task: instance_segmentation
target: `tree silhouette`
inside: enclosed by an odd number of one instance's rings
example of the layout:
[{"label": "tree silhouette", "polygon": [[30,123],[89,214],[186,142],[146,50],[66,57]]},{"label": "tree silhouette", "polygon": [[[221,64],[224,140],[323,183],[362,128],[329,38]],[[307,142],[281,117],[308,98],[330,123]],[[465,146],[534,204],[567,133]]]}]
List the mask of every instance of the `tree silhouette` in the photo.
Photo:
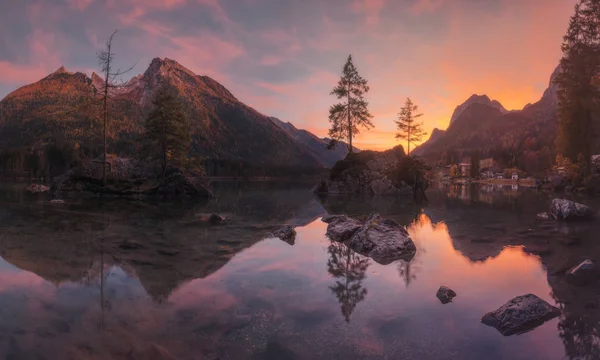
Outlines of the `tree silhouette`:
[{"label": "tree silhouette", "polygon": [[600,93],[593,80],[598,77],[600,70],[600,31],[600,0],[579,0],[575,7],[574,13],[570,20],[569,27],[564,37],[561,49],[563,53],[560,63],[561,68],[555,80],[558,87],[558,112],[559,118],[557,142],[557,152],[575,161],[580,154],[589,162],[594,138],[594,113],[598,111],[598,101]]},{"label": "tree silhouette", "polygon": [[[344,101],[331,106],[329,112],[329,120],[332,124],[328,135],[334,140],[347,140],[349,153],[353,152],[352,140],[355,135],[359,133],[359,126],[370,130],[373,126],[370,120],[372,117],[368,110],[368,103],[364,98],[364,94],[370,90],[367,80],[360,76],[352,61],[352,57],[350,54],[343,69],[343,73],[336,87],[332,90],[331,94]],[[334,148],[336,143],[330,142],[331,146]]]},{"label": "tree silhouette", "polygon": [[345,245],[341,243],[332,242],[328,249],[329,259],[327,265],[329,273],[336,279],[335,284],[329,288],[337,298],[340,304],[342,314],[347,322],[350,323],[350,316],[356,307],[358,303],[364,300],[367,294],[367,289],[363,288],[362,282],[366,277],[366,273],[367,269],[370,264],[370,259],[356,253]]},{"label": "tree silhouette", "polygon": [[410,145],[422,140],[427,134],[423,129],[423,123],[417,123],[416,120],[424,114],[418,112],[418,105],[414,104],[410,98],[407,98],[404,107],[402,107],[397,120],[395,120],[398,131],[395,138],[407,140],[407,154],[410,154]]}]

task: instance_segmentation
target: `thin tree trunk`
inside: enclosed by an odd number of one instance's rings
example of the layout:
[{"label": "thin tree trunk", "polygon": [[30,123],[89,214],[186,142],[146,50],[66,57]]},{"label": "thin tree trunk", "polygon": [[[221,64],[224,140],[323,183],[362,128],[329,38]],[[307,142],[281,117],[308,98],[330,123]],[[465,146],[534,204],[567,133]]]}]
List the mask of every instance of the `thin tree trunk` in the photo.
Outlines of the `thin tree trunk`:
[{"label": "thin tree trunk", "polygon": [[108,96],[108,91],[110,71],[111,45],[111,41],[109,41],[107,48],[108,52],[106,68],[105,74],[104,97],[104,111],[103,134],[103,186],[107,185],[106,184],[106,172],[107,150],[107,132],[108,110],[107,106]]},{"label": "thin tree trunk", "polygon": [[350,97],[350,85],[348,85],[348,92],[347,99],[348,105],[347,103],[348,109],[347,115],[348,119],[348,132],[349,142],[348,146],[349,150],[349,153],[353,153],[352,136],[353,138],[352,131],[351,117],[350,110],[351,112]]}]

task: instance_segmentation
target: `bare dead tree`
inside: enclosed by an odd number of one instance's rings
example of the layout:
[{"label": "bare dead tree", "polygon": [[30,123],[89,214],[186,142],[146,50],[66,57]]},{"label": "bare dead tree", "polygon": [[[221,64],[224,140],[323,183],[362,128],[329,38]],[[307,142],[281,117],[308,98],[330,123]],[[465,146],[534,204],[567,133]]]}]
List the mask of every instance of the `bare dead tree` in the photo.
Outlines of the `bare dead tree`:
[{"label": "bare dead tree", "polygon": [[106,185],[107,143],[107,132],[109,116],[108,107],[109,98],[116,93],[115,89],[126,87],[128,83],[123,83],[120,79],[121,76],[131,71],[135,66],[135,64],[129,68],[123,71],[119,69],[113,72],[113,62],[115,54],[112,49],[112,42],[117,30],[115,30],[110,36],[106,44],[106,49],[98,53],[97,57],[104,76],[104,83],[102,89],[98,89],[102,92],[103,122],[103,169],[102,173],[103,179],[103,185]]}]

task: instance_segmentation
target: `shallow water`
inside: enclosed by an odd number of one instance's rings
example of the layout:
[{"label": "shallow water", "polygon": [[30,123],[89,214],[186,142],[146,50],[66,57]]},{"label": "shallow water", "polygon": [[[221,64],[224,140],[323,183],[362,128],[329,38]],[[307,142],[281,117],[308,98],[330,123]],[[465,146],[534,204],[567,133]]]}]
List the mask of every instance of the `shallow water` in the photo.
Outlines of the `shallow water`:
[{"label": "shallow water", "polygon": [[[157,204],[95,199],[69,199],[66,204],[48,204],[46,196],[26,194],[20,184],[0,187],[0,358],[7,359],[483,359],[600,359],[599,285],[573,286],[564,281],[564,270],[587,258],[600,262],[599,227],[597,223],[567,225],[535,220],[535,214],[547,208],[552,196],[531,190],[506,188],[441,188],[428,191],[429,204],[417,206],[404,199],[315,199],[307,187],[287,184],[217,184],[217,199],[204,204]],[[319,219],[327,213],[364,216],[376,211],[406,225],[418,248],[411,263],[400,261],[383,266],[325,238],[326,224]],[[516,296],[531,292],[562,309],[564,314],[524,334],[504,337],[496,330],[480,323],[481,316]],[[268,235],[283,224],[298,225],[296,240],[291,245]],[[443,305],[434,295],[440,285],[449,286],[459,294],[452,303]],[[229,218],[225,225],[211,226],[201,220],[213,211]],[[595,199],[577,198],[581,202],[600,208]]]}]

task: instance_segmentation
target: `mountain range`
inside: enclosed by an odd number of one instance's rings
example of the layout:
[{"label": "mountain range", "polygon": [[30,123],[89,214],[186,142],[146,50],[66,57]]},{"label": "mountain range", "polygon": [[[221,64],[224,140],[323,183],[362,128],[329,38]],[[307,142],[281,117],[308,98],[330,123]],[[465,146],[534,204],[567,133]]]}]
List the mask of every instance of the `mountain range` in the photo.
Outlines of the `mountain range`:
[{"label": "mountain range", "polygon": [[[319,138],[306,130],[297,129],[292,125],[262,114],[239,100],[226,88],[210,77],[197,75],[174,60],[155,58],[143,74],[135,76],[122,87],[111,90],[112,99],[110,103],[109,150],[122,156],[133,156],[138,152],[137,140],[143,130],[143,119],[151,107],[152,100],[158,88],[164,86],[174,90],[183,103],[191,122],[192,152],[204,158],[217,175],[227,175],[228,169],[241,167],[261,169],[261,173],[268,172],[267,167],[279,175],[292,168],[301,173],[318,172],[346,156],[348,147],[342,143],[333,150],[327,150],[328,140]],[[78,72],[72,73],[63,67],[39,81],[19,88],[0,101],[0,149],[38,149],[52,143],[70,144],[91,154],[101,153],[101,132],[102,126],[99,105],[99,90],[104,87],[104,80],[94,72],[91,76]]]},{"label": "mountain range", "polygon": [[506,165],[517,166],[533,173],[540,171],[552,163],[558,122],[557,111],[557,91],[554,79],[560,70],[558,66],[551,76],[548,87],[544,92],[540,100],[532,104],[528,104],[521,110],[507,111],[497,100],[492,100],[486,95],[473,95],[463,103],[457,107],[446,130],[434,129],[429,139],[414,150],[413,154],[421,156],[432,163],[450,164],[458,162],[462,157],[476,154],[481,157],[494,157]]}]

